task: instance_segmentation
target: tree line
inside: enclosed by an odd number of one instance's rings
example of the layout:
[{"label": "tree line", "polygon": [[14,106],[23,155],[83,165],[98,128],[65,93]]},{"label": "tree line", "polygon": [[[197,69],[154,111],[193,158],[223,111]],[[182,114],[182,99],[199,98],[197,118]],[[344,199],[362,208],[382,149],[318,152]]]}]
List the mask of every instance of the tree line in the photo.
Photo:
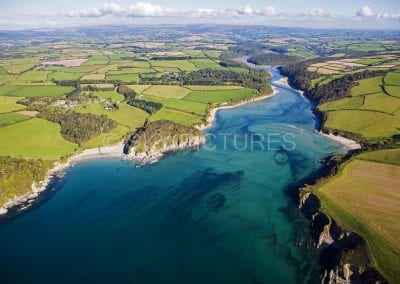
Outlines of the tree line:
[{"label": "tree line", "polygon": [[261,53],[263,54],[258,54],[251,56],[248,60],[250,63],[258,65],[283,65],[288,64],[299,61],[299,58],[297,57],[281,53]]}]

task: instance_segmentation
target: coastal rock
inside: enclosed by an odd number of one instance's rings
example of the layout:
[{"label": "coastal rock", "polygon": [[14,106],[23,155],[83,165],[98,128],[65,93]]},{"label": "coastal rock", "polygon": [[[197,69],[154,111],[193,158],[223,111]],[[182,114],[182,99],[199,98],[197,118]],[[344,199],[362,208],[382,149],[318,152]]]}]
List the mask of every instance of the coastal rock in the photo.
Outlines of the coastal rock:
[{"label": "coastal rock", "polygon": [[336,222],[327,215],[320,211],[320,203],[318,197],[309,191],[311,187],[307,186],[299,190],[299,207],[303,213],[310,221],[311,234],[317,248],[320,249],[320,264],[323,270],[321,283],[327,284],[336,283],[387,283],[384,277],[373,266],[369,256],[366,242],[359,234],[345,230],[339,226]]},{"label": "coastal rock", "polygon": [[179,150],[198,147],[205,142],[205,138],[199,130],[191,127],[165,120],[161,120],[148,123],[142,128],[137,131],[125,144],[124,151],[128,158],[139,160],[142,163],[156,162],[160,157],[166,153]]},{"label": "coastal rock", "polygon": [[195,148],[205,143],[205,137],[194,136],[193,137],[189,137],[184,141],[176,141],[170,144],[164,143],[161,147],[155,148],[153,147],[144,152],[140,152],[134,146],[130,151],[128,157],[139,160],[143,163],[149,163],[154,162],[161,158],[164,154],[175,151],[186,149]]}]

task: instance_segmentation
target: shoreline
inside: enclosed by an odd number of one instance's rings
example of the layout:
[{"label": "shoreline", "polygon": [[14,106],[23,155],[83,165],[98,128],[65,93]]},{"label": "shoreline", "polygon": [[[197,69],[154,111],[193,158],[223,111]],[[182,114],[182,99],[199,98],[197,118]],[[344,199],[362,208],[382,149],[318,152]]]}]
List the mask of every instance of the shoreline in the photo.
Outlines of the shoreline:
[{"label": "shoreline", "polygon": [[352,151],[357,150],[362,148],[362,146],[354,140],[349,139],[345,137],[339,135],[335,135],[331,133],[327,134],[322,132],[323,131],[319,131],[318,133],[323,136],[335,141],[342,145],[346,148],[348,149],[347,153]]},{"label": "shoreline", "polygon": [[52,179],[63,176],[64,172],[69,168],[75,165],[76,163],[94,159],[108,158],[115,157],[123,157],[123,145],[125,145],[121,142],[117,144],[118,145],[86,149],[81,152],[77,154],[72,155],[67,161],[63,162],[59,161],[55,162],[52,168],[48,170],[45,179],[37,183],[32,181],[31,191],[19,196],[15,196],[14,198],[10,199],[0,207],[0,216],[7,215],[10,209],[21,206],[21,210],[27,208],[38,198],[41,193],[47,189]]}]

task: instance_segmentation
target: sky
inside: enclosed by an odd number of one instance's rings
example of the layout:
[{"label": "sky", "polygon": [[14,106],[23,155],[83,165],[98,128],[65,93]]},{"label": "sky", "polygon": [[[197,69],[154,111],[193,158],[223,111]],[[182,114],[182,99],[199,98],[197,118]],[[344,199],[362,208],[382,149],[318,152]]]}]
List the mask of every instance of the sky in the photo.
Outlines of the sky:
[{"label": "sky", "polygon": [[54,28],[84,26],[113,25],[143,25],[166,24],[227,24],[281,26],[317,28],[346,28],[369,29],[400,29],[400,0],[258,0],[202,0],[198,1],[182,0],[156,0],[152,1],[116,0],[108,1],[100,0],[0,0],[0,29]]}]

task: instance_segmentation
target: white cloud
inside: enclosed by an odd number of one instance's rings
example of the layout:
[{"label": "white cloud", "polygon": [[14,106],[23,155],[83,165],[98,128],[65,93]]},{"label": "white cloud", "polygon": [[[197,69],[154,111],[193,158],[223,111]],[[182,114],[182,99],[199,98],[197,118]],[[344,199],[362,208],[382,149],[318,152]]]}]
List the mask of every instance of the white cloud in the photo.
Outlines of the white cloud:
[{"label": "white cloud", "polygon": [[270,6],[267,7],[263,9],[255,11],[257,15],[264,16],[272,17],[277,15],[278,14],[275,8],[276,7]]},{"label": "white cloud", "polygon": [[57,25],[57,22],[49,19],[46,19],[45,23],[46,21],[46,25],[47,24],[51,26]]},{"label": "white cloud", "polygon": [[245,7],[238,10],[238,14],[247,15],[253,14],[251,13],[253,12],[250,6],[248,5],[245,6]]},{"label": "white cloud", "polygon": [[370,19],[389,20],[400,20],[400,12],[396,13],[381,13],[383,14],[378,13],[373,9],[369,6],[367,5],[363,7],[358,11],[356,12],[355,17],[359,19]]},{"label": "white cloud", "polygon": [[128,15],[127,13],[128,16],[141,17],[146,17],[165,16],[170,16],[174,14],[176,10],[172,9],[164,8],[160,5],[152,4],[148,2],[139,2],[137,3],[129,6]]},{"label": "white cloud", "polygon": [[107,14],[119,14],[123,12],[123,9],[118,5],[114,3],[103,3],[102,6],[102,11]]},{"label": "white cloud", "polygon": [[376,12],[369,6],[367,5],[363,7],[358,11],[356,12],[356,16],[363,18],[368,18],[375,17],[377,16]]},{"label": "white cloud", "polygon": [[100,9],[94,8],[87,10],[81,10],[77,12],[73,12],[67,13],[67,16],[72,17],[93,17],[93,18],[97,17],[101,17],[109,15],[120,15],[123,13],[123,9],[118,5],[114,3],[103,3]]},{"label": "white cloud", "polygon": [[384,13],[382,14],[378,14],[378,18],[382,19],[391,20],[400,20],[400,13],[392,14],[394,13]]},{"label": "white cloud", "polygon": [[313,8],[303,13],[303,15],[311,17],[325,17],[329,16],[329,13],[325,12],[323,9],[319,8]]},{"label": "white cloud", "polygon": [[70,12],[65,15],[70,17],[85,18],[97,18],[107,16],[116,16],[139,17],[153,17],[172,16],[177,13],[174,9],[166,8],[159,5],[146,2],[138,2],[129,6],[128,9],[124,9],[118,5],[114,3],[110,3],[104,2],[100,8],[94,8],[86,10],[81,10],[77,12]]},{"label": "white cloud", "polygon": [[[105,2],[100,7],[72,12],[62,15],[64,16],[75,17],[77,21],[84,23],[87,22],[101,22],[114,24],[123,22],[136,23],[205,23],[233,23],[237,24],[244,23],[257,23],[285,25],[315,26],[314,21],[318,21],[318,26],[344,26],[353,27],[352,23],[358,22],[362,28],[363,19],[369,20],[373,19],[387,25],[398,26],[400,18],[400,13],[396,11],[380,14],[376,12],[369,6],[364,6],[352,16],[343,16],[331,15],[326,11],[320,8],[315,8],[302,12],[295,13],[291,12],[277,11],[276,7],[270,6],[259,9],[254,9],[247,5],[239,9],[228,8],[226,9],[212,9],[205,7],[197,10],[173,9],[149,2],[138,2],[134,3],[128,7],[122,7],[112,2]],[[61,19],[57,18],[51,18],[59,23]],[[158,19],[151,19],[154,17]]]}]

